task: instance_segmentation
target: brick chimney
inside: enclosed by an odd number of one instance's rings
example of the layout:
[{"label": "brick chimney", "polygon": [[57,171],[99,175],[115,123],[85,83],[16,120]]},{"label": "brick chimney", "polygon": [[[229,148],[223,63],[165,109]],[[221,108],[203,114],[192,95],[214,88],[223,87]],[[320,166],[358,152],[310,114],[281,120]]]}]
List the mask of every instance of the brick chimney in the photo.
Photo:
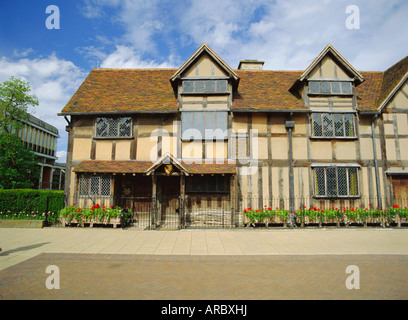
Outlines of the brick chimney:
[{"label": "brick chimney", "polygon": [[252,60],[243,60],[239,62],[238,70],[263,70],[263,67],[264,61]]}]

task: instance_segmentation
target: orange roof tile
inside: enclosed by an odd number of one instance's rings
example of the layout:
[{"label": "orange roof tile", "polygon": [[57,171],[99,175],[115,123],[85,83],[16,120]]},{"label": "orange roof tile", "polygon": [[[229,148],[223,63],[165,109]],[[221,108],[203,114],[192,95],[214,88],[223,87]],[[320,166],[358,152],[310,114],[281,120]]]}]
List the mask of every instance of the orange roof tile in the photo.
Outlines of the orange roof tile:
[{"label": "orange roof tile", "polygon": [[241,80],[237,91],[234,95],[232,107],[232,111],[276,110],[308,110],[300,98],[291,93],[289,90],[302,73],[302,71],[278,71],[256,70],[237,70],[237,73]]},{"label": "orange roof tile", "polygon": [[177,100],[169,80],[172,75],[178,69],[94,69],[88,76],[61,112],[60,115],[76,113],[104,113],[127,112],[160,112],[177,111]]},{"label": "orange roof tile", "polygon": [[[100,174],[125,173],[145,173],[152,165],[152,161],[109,161],[89,160],[85,160],[74,168],[74,172],[81,173],[96,173]],[[193,163],[181,162],[184,168],[186,168],[188,174],[236,174],[236,168],[235,164],[226,163]]]}]

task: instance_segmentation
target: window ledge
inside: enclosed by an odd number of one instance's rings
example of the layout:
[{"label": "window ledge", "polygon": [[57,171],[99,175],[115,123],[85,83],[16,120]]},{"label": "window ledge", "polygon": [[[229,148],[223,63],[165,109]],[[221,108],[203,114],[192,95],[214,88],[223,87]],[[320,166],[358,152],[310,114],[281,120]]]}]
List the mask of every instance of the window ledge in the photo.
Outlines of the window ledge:
[{"label": "window ledge", "polygon": [[312,140],[347,140],[345,141],[352,140],[358,140],[358,138],[357,136],[353,137],[322,137],[310,136],[309,138]]},{"label": "window ledge", "polygon": [[325,199],[329,200],[338,199],[357,199],[361,198],[361,195],[353,196],[321,196],[313,195],[312,197],[315,199]]},{"label": "window ledge", "polygon": [[352,93],[313,93],[309,92],[308,94],[307,92],[308,96],[334,96],[351,97],[355,95]]},{"label": "window ledge", "polygon": [[229,95],[232,93],[229,91],[225,91],[227,92],[182,92],[179,94],[184,95]]},{"label": "window ledge", "polygon": [[94,140],[130,140],[134,139],[134,137],[93,137]]}]

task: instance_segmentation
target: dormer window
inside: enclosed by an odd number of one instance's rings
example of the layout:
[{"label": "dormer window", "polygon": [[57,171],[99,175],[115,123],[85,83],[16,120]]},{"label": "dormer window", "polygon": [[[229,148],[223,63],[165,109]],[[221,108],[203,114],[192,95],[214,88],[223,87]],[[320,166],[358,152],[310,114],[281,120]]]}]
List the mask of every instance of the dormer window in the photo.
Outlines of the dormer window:
[{"label": "dormer window", "polygon": [[197,93],[201,94],[206,93],[227,93],[228,88],[227,84],[227,80],[221,79],[201,79],[199,80],[183,80],[183,93]]},{"label": "dormer window", "polygon": [[352,94],[352,83],[349,81],[327,80],[309,80],[309,94],[345,94],[349,95]]}]

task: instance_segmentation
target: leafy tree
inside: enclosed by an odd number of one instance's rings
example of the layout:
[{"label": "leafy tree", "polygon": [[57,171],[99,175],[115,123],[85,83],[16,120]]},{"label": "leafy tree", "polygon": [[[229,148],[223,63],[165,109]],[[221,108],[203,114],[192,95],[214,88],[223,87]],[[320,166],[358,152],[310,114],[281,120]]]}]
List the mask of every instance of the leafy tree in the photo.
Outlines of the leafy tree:
[{"label": "leafy tree", "polygon": [[36,155],[24,146],[20,138],[16,134],[0,133],[0,189],[26,189],[33,188],[38,181],[40,176],[40,169],[38,165],[38,160]]},{"label": "leafy tree", "polygon": [[34,106],[38,105],[38,100],[35,95],[30,95],[31,90],[28,82],[17,78],[11,77],[11,79],[0,84],[0,189],[30,188],[34,187],[39,178],[40,173],[37,156],[25,147],[23,143],[16,133],[23,128],[23,124],[21,121],[27,119],[28,116],[27,111],[29,106]]},{"label": "leafy tree", "polygon": [[9,134],[11,132],[10,127],[17,131],[21,129],[22,125],[21,120],[27,119],[27,114],[28,106],[38,106],[38,100],[35,95],[31,95],[29,94],[31,90],[28,82],[21,79],[15,78],[12,76],[9,80],[0,84],[0,132],[4,131]]}]

